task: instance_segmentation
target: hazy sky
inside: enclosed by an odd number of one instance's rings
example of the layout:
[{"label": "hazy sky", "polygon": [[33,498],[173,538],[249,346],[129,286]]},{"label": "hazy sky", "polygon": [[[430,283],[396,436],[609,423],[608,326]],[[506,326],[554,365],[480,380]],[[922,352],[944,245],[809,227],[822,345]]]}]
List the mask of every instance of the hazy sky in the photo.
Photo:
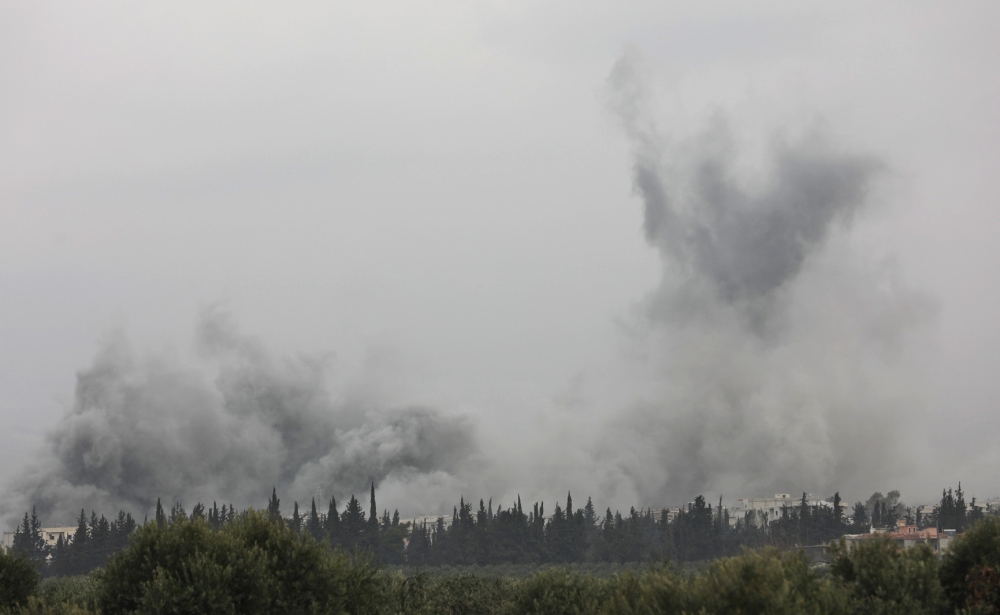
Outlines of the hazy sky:
[{"label": "hazy sky", "polygon": [[[995,2],[793,2],[620,3],[542,2],[168,3],[1,3],[0,15],[0,479],[12,478],[74,403],[77,372],[89,365],[108,331],[123,331],[140,352],[193,361],[198,316],[211,307],[229,313],[240,328],[280,355],[326,357],[332,394],[389,407],[417,404],[472,418],[484,447],[516,457],[559,439],[574,438],[640,400],[629,392],[636,352],[627,332],[640,303],[661,285],[661,256],[643,234],[643,203],[633,187],[634,144],[609,100],[609,74],[623,56],[642,73],[656,135],[684,135],[724,113],[737,141],[752,151],[780,131],[815,125],[844,149],[877,158],[885,165],[878,188],[847,234],[856,254],[887,267],[931,307],[920,345],[905,349],[919,374],[919,404],[891,420],[900,440],[885,453],[903,461],[878,489],[901,488],[904,500],[926,499],[959,480],[980,498],[1000,495],[1000,324],[997,232],[1000,228],[1000,6]],[[535,497],[563,497],[564,490],[622,495],[568,474],[565,484],[547,479],[527,485]],[[502,491],[532,478],[533,470],[508,458],[509,479],[482,483]],[[866,499],[870,485],[844,486],[849,499]]]}]

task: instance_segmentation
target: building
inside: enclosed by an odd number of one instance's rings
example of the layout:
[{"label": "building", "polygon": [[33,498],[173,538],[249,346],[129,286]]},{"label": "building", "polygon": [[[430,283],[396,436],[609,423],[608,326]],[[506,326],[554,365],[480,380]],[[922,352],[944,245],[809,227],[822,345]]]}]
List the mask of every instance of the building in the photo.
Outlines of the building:
[{"label": "building", "polygon": [[842,536],[849,551],[862,542],[881,536],[888,536],[902,549],[912,548],[918,544],[927,544],[937,556],[943,555],[950,547],[957,534],[955,530],[949,529],[939,531],[934,527],[929,527],[921,530],[915,525],[907,525],[905,520],[898,520],[895,532],[877,532]]},{"label": "building", "polygon": [[[730,510],[731,524],[735,524],[734,515],[746,519],[757,527],[761,527],[780,518],[786,514],[790,514],[802,505],[801,497],[794,497],[790,494],[784,493],[778,493],[771,497],[758,497],[747,499],[739,499],[736,507]],[[806,504],[813,513],[820,508],[833,508],[833,502],[818,498],[806,493]]]},{"label": "building", "polygon": [[1000,514],[1000,497],[994,497],[985,501],[983,505],[984,512],[989,515],[996,515]]},{"label": "building", "polygon": [[[65,544],[70,541],[75,534],[76,527],[68,527],[59,525],[54,527],[44,527],[40,528],[40,534],[46,546],[54,548],[61,537]],[[16,532],[4,532],[2,544],[5,550],[13,549],[14,539]]]}]

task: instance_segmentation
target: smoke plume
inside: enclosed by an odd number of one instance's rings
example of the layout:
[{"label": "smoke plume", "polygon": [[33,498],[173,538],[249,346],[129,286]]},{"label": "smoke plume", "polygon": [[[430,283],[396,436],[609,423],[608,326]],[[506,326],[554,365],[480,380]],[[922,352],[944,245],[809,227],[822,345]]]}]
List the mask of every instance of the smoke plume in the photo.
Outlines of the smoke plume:
[{"label": "smoke plume", "polygon": [[203,315],[196,336],[205,367],[193,367],[162,356],[139,356],[123,333],[113,333],[106,339],[90,366],[78,373],[74,406],[48,435],[48,446],[41,461],[28,468],[17,480],[2,516],[9,521],[35,504],[43,518],[70,522],[81,507],[106,511],[120,508],[141,514],[149,511],[160,497],[167,506],[173,502],[230,502],[240,506],[262,506],[274,485],[282,496],[307,503],[314,495],[322,507],[330,497],[366,492],[368,482],[375,480],[384,502],[404,503],[417,510],[434,510],[463,487],[462,469],[474,460],[473,425],[465,417],[447,417],[429,408],[380,409],[333,399],[326,385],[327,366],[318,359],[274,357],[257,339],[240,334],[229,318],[215,311]]},{"label": "smoke plume", "polygon": [[615,65],[608,82],[609,100],[632,146],[634,192],[643,203],[645,240],[661,256],[662,276],[626,327],[634,361],[628,374],[597,404],[613,415],[558,414],[525,422],[521,440],[487,443],[496,456],[481,452],[470,420],[423,408],[383,409],[369,400],[333,395],[325,384],[327,367],[321,359],[276,357],[253,338],[240,334],[226,316],[208,312],[198,326],[198,348],[207,367],[195,367],[160,356],[138,355],[122,334],[110,335],[90,366],[79,373],[74,406],[50,434],[46,456],[20,476],[0,515],[8,522],[35,504],[46,518],[72,519],[79,507],[147,511],[157,502],[224,500],[242,506],[263,504],[273,484],[285,500],[341,498],[377,482],[381,501],[413,513],[438,511],[461,495],[516,497],[516,492],[487,493],[486,486],[534,490],[534,495],[561,494],[570,482],[600,501],[618,505],[676,505],[700,493],[751,495],[777,491],[830,495],[836,489],[872,492],[906,462],[900,444],[909,418],[921,412],[920,357],[935,310],[932,300],[908,287],[891,262],[872,258],[854,239],[887,166],[877,158],[844,150],[817,129],[796,137],[774,136],[760,156],[751,156],[721,112],[695,134],[660,134],[642,80],[630,56]]},{"label": "smoke plume", "polygon": [[659,252],[663,268],[661,283],[643,302],[629,330],[643,357],[641,397],[601,435],[598,468],[605,490],[650,503],[679,502],[704,492],[750,495],[770,491],[809,491],[831,496],[834,489],[867,489],[901,463],[899,444],[907,415],[919,413],[919,371],[913,361],[934,311],[932,301],[905,286],[893,265],[874,261],[852,239],[852,229],[872,200],[873,189],[887,168],[878,158],[843,151],[816,129],[795,138],[775,136],[758,161],[744,151],[722,112],[715,115],[706,129],[692,135],[661,135],[652,116],[644,82],[632,58],[623,56],[608,78],[609,104],[620,119],[633,149],[633,186],[643,205],[645,240]]}]

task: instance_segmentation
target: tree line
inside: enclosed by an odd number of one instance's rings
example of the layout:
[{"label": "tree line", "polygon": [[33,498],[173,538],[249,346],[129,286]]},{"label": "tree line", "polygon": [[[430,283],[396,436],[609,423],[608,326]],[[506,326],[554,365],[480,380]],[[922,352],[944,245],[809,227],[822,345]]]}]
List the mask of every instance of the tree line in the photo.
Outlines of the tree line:
[{"label": "tree line", "polygon": [[[291,515],[283,514],[275,488],[263,512],[272,523],[285,526],[293,533],[344,551],[369,553],[380,564],[415,566],[522,564],[549,564],[601,562],[699,561],[734,555],[746,548],[777,547],[781,549],[826,543],[842,535],[894,527],[900,517],[923,527],[934,526],[961,531],[990,512],[973,503],[966,505],[962,488],[945,490],[931,515],[915,514],[898,501],[898,492],[891,492],[887,498],[876,492],[867,503],[857,502],[848,514],[837,492],[828,506],[811,506],[805,493],[796,505],[784,506],[772,520],[750,510],[733,520],[721,500],[715,507],[702,496],[675,512],[630,509],[626,516],[609,508],[600,516],[589,497],[583,507],[575,507],[571,493],[546,516],[544,501],[524,507],[519,497],[508,508],[494,507],[492,501],[479,500],[477,509],[463,497],[453,510],[449,524],[444,516],[431,523],[401,522],[398,510],[379,513],[372,483],[368,512],[353,494],[342,511],[333,497],[321,511],[314,498],[305,511],[294,501]],[[26,514],[14,537],[13,550],[35,561],[43,574],[56,576],[81,574],[103,565],[108,556],[126,547],[130,537],[140,526],[152,523],[162,528],[184,521],[201,519],[211,530],[221,530],[249,514],[230,505],[197,503],[189,513],[177,502],[166,510],[158,499],[153,519],[139,524],[131,514],[121,510],[114,519],[81,510],[73,539],[47,546],[41,535],[41,524],[34,509]]]},{"label": "tree line", "polygon": [[174,521],[144,523],[130,538],[128,546],[110,557],[105,567],[91,575],[39,583],[39,573],[26,558],[0,552],[0,615],[106,615],[200,613],[284,614],[289,613],[352,613],[358,615],[426,615],[432,613],[474,613],[488,615],[636,615],[654,613],[757,613],[835,615],[926,615],[1000,613],[1000,516],[977,523],[939,559],[926,544],[903,550],[885,534],[850,548],[843,539],[830,546],[831,563],[821,570],[812,565],[803,551],[784,551],[771,547],[713,560],[686,572],[669,565],[642,566],[603,579],[562,566],[537,568],[528,578],[466,574],[439,575],[377,569],[368,558],[352,558],[341,550],[332,551],[303,532],[296,533],[284,519],[277,524],[268,511],[243,512],[214,531],[207,522],[175,516]]}]

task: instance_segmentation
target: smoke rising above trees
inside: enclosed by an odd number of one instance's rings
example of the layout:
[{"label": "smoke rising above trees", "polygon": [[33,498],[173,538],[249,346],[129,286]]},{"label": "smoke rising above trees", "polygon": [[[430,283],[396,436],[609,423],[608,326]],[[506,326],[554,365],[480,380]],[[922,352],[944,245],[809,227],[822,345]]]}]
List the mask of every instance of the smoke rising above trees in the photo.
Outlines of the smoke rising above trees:
[{"label": "smoke rising above trees", "polygon": [[325,367],[318,359],[276,357],[254,338],[241,334],[228,316],[213,310],[203,313],[197,331],[197,347],[207,366],[198,368],[165,357],[138,355],[122,332],[109,334],[90,366],[78,372],[74,406],[49,434],[47,451],[23,472],[3,506],[5,519],[30,501],[46,517],[73,518],[73,507],[118,508],[151,512],[159,497],[174,501],[221,497],[244,506],[261,499],[261,485],[274,485],[305,500],[308,494],[343,494],[374,480],[387,491],[420,503],[433,496],[443,497],[460,484],[459,467],[473,456],[475,449],[470,421],[462,417],[445,417],[433,409],[417,407],[394,409],[353,408],[333,398],[325,383]]},{"label": "smoke rising above trees", "polygon": [[[328,366],[318,358],[277,356],[219,312],[205,312],[197,328],[197,349],[204,366],[136,352],[122,332],[109,334],[91,365],[79,372],[73,407],[50,434],[46,454],[18,479],[5,519],[37,504],[40,513],[73,515],[76,507],[151,510],[157,498],[191,501],[219,497],[242,506],[261,500],[260,485],[273,485],[297,500],[343,498],[372,481],[410,513],[431,512],[466,485],[496,492],[527,477],[539,492],[562,483],[567,474],[602,500],[660,505],[686,501],[700,493],[746,494],[785,491],[829,492],[844,484],[866,491],[885,481],[901,461],[902,416],[921,412],[920,356],[935,306],[924,294],[910,289],[894,266],[874,259],[853,238],[888,167],[880,158],[848,151],[819,129],[779,132],[756,150],[733,119],[718,111],[703,129],[691,132],[661,132],[645,79],[631,55],[618,60],[607,81],[607,99],[631,146],[633,188],[642,205],[643,239],[659,253],[663,274],[626,323],[626,342],[632,345],[629,380],[611,384],[592,420],[603,428],[574,432],[576,417],[552,418],[541,428],[544,453],[521,443],[477,438],[472,417],[447,415],[428,407],[385,408],[363,399],[341,399],[326,386]],[[522,476],[498,476],[501,456],[523,459]]]},{"label": "smoke rising above trees", "polygon": [[876,261],[851,238],[856,222],[872,204],[874,189],[888,167],[878,158],[846,151],[820,129],[780,130],[759,149],[718,110],[701,131],[664,134],[658,128],[650,88],[635,57],[624,55],[607,78],[607,100],[631,144],[634,193],[642,201],[644,238],[662,260],[661,284],[642,300],[629,332],[640,351],[636,367],[646,381],[631,409],[613,418],[601,444],[606,482],[653,501],[672,501],[706,492],[749,493],[800,487],[824,491],[836,483],[869,486],[891,470],[901,452],[898,445],[904,429],[900,417],[921,413],[918,358],[935,306],[926,296],[909,288],[892,265]]}]

